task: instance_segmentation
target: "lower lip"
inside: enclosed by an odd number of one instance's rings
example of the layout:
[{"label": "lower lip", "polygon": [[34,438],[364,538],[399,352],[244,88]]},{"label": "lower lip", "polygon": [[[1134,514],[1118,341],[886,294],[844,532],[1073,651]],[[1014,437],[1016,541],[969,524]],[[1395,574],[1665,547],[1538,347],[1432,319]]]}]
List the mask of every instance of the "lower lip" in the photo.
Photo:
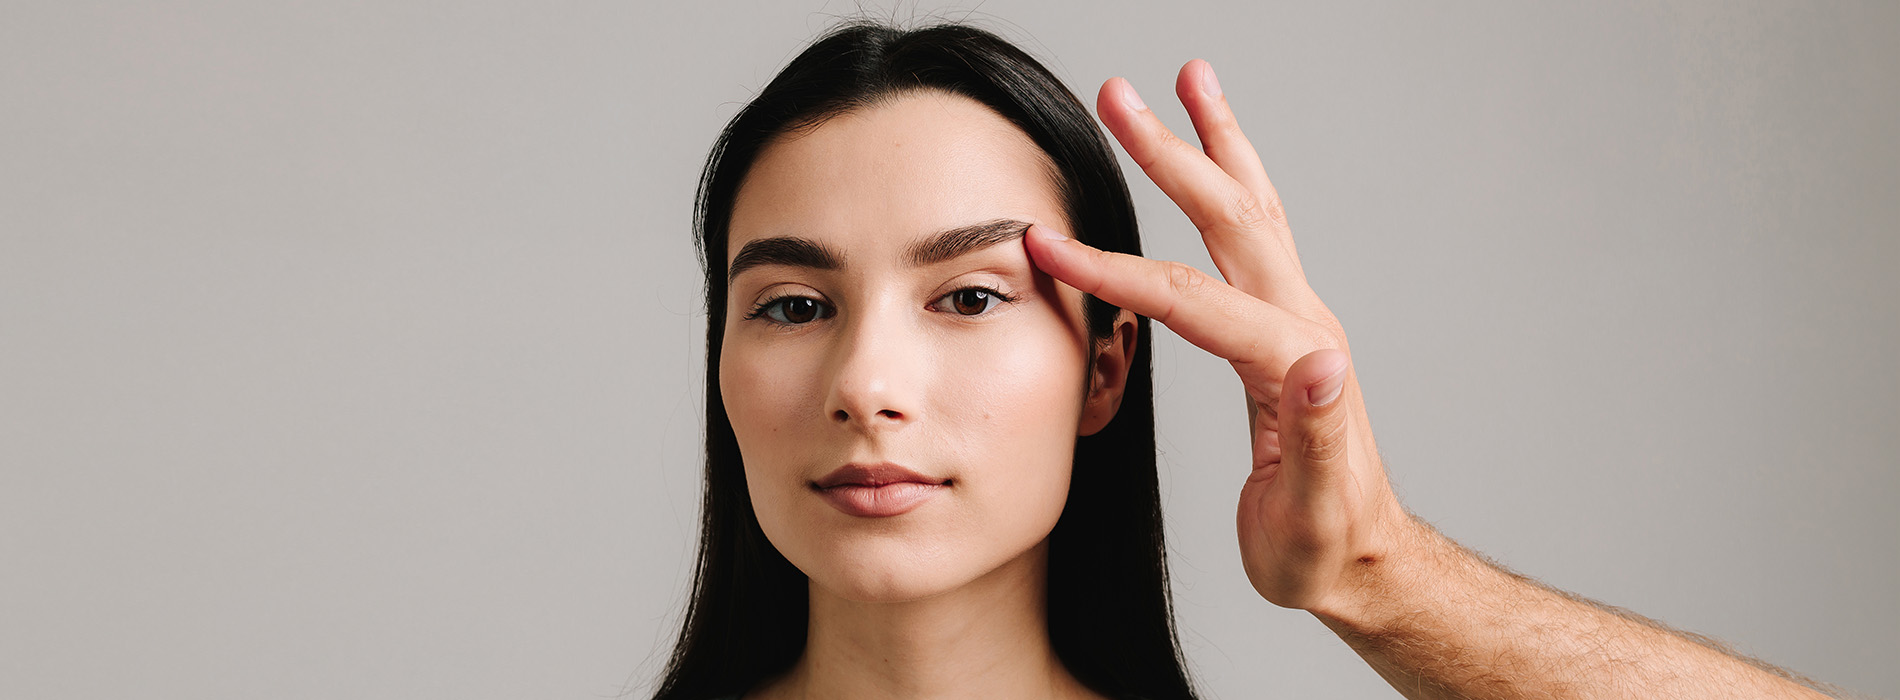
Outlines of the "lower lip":
[{"label": "lower lip", "polygon": [[897,482],[879,486],[845,485],[818,489],[818,493],[833,507],[847,515],[872,518],[896,516],[906,513],[920,506],[926,501],[949,488],[948,484],[929,484],[914,482]]}]

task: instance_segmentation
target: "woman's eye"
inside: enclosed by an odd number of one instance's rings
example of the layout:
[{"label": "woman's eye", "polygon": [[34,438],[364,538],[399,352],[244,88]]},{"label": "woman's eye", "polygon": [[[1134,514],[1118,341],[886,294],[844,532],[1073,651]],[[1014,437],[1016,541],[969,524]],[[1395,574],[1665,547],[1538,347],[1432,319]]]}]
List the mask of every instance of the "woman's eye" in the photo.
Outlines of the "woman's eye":
[{"label": "woman's eye", "polygon": [[762,315],[777,323],[785,325],[802,325],[830,315],[830,308],[823,303],[808,297],[793,296],[776,299],[763,304],[748,318],[755,318]]},{"label": "woman's eye", "polygon": [[978,287],[971,287],[957,290],[940,298],[937,304],[938,308],[954,312],[960,315],[969,316],[979,315],[987,312],[1001,302],[1008,301],[1007,297],[994,290]]}]

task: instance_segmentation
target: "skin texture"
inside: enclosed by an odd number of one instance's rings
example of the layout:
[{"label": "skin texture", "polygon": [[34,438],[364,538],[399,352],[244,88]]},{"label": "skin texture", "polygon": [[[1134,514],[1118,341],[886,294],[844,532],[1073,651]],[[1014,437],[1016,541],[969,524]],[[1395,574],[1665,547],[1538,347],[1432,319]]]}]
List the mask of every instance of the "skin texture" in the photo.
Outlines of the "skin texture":
[{"label": "skin texture", "polygon": [[1184,265],[1098,251],[1051,230],[1034,229],[1026,241],[1037,266],[1070,285],[1161,322],[1189,342],[1232,363],[1247,394],[1253,461],[1241,488],[1236,522],[1244,569],[1260,596],[1278,605],[1307,610],[1347,642],[1394,687],[1410,698],[1823,698],[1805,678],[1729,651],[1721,643],[1547,587],[1490,563],[1410,516],[1393,495],[1374,441],[1343,327],[1307,283],[1280,200],[1205,61],[1183,66],[1175,88],[1201,140],[1199,149],[1170,134],[1124,80],[1112,79],[1101,88],[1098,115],[1128,153],[1196,225],[1223,280]]},{"label": "skin texture", "polygon": [[[806,239],[839,258],[836,270],[775,263],[749,268],[731,279],[719,387],[745,460],[747,483],[762,529],[775,546],[810,578],[811,623],[806,654],[790,673],[748,693],[748,697],[1092,697],[1054,659],[1046,630],[1046,540],[1065,504],[1076,436],[1100,430],[1118,407],[1136,326],[1128,315],[1091,367],[1082,294],[1034,268],[1019,235],[941,262],[917,266],[907,253],[912,244],[944,229],[999,220],[1065,226],[1046,156],[1019,130],[975,101],[938,92],[916,92],[835,117],[810,131],[781,138],[762,153],[739,191],[730,228],[728,264],[752,241],[788,236]],[[891,462],[950,483],[913,511],[885,519],[848,516],[817,495],[811,483],[845,464]],[[953,293],[973,286],[1001,292],[1003,300],[959,306]],[[786,295],[813,300],[817,306],[791,306]]]}]

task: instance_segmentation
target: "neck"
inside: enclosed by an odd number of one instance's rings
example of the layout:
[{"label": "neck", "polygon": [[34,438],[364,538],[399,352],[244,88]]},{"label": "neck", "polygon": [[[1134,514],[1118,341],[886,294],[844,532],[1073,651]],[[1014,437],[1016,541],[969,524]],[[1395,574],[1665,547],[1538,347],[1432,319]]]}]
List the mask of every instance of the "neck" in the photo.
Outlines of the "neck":
[{"label": "neck", "polygon": [[1064,669],[1050,646],[1047,624],[1047,541],[1011,562],[955,590],[922,599],[902,602],[861,602],[838,597],[815,583],[810,586],[810,616],[805,653],[791,671],[747,696],[767,698],[1065,698],[1094,696]]}]

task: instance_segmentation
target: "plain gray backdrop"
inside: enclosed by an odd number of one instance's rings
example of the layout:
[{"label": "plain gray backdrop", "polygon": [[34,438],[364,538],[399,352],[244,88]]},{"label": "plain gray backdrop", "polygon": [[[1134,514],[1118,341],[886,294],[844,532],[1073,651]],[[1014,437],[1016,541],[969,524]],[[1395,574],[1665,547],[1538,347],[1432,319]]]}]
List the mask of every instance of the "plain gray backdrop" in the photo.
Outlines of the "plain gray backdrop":
[{"label": "plain gray backdrop", "polygon": [[[718,128],[798,50],[856,3],[90,2],[11,0],[0,6],[0,698],[602,698],[645,687],[659,671],[682,609],[696,525],[704,320],[689,227],[695,177]],[[1284,198],[1313,285],[1346,325],[1381,448],[1404,503],[1456,539],[1541,580],[1729,641],[1768,660],[1869,693],[1900,696],[1900,368],[1900,9],[1890,3],[1295,4],[1264,2],[989,2],[972,19],[1023,44],[1090,102],[1106,77],[1128,76],[1171,125],[1191,134],[1170,88],[1184,61],[1210,59]],[[1315,620],[1260,601],[1240,571],[1232,513],[1246,471],[1246,424],[1230,367],[1159,330],[1156,359],[1161,467],[1182,642],[1210,697],[1395,698],[1395,693]],[[1151,255],[1213,269],[1186,219],[1126,160]],[[965,17],[969,3],[864,6],[885,18]]]}]

